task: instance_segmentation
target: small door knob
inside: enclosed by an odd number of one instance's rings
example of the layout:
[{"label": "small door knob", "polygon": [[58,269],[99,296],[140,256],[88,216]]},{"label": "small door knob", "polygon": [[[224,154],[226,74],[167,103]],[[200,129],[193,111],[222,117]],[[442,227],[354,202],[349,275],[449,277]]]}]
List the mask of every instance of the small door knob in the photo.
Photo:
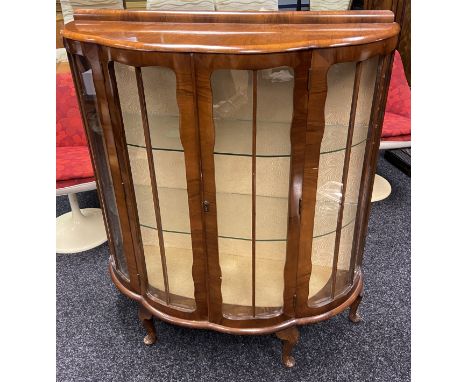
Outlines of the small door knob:
[{"label": "small door knob", "polygon": [[206,200],[203,202],[203,206],[204,212],[209,212],[209,207],[210,203]]}]

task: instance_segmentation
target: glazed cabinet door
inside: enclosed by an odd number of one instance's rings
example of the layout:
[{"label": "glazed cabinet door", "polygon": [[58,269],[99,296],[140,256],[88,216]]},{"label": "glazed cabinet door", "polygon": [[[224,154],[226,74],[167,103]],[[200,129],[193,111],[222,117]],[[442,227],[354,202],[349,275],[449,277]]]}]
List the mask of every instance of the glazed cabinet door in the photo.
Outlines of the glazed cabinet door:
[{"label": "glazed cabinet door", "polygon": [[293,233],[298,231],[300,185],[301,144],[304,140],[306,114],[308,53],[267,55],[260,59],[254,56],[200,55],[196,57],[197,84],[204,190],[204,204],[210,284],[210,321],[221,323],[231,320],[243,321],[278,319],[292,310],[292,300],[295,278],[295,264],[294,247],[298,242]]},{"label": "glazed cabinet door", "polygon": [[325,105],[325,122],[321,144],[316,189],[316,202],[314,212],[312,247],[310,254],[312,265],[312,271],[309,282],[309,295],[308,304],[312,306],[334,299],[353,285],[354,275],[351,270],[353,239],[357,229],[356,221],[359,195],[363,170],[363,163],[368,140],[368,128],[377,72],[378,56],[362,62],[350,62],[336,63],[329,68],[327,75],[327,95]]},{"label": "glazed cabinet door", "polygon": [[115,62],[113,66],[123,122],[123,138],[126,144],[137,211],[142,255],[142,268],[145,279],[146,296],[150,301],[171,309],[172,314],[187,317],[194,315],[201,317],[206,316],[205,279],[205,258],[202,243],[202,227],[198,141],[196,121],[193,117],[196,112],[190,54],[166,56],[162,54],[153,54],[157,62],[143,62],[144,66]]},{"label": "glazed cabinet door", "polygon": [[364,216],[369,207],[374,171],[372,166],[378,154],[381,124],[378,120],[383,114],[385,103],[383,95],[384,81],[377,81],[385,71],[395,40],[388,43],[377,43],[353,49],[343,48],[313,51],[311,59],[309,100],[304,167],[299,255],[297,273],[297,301],[296,312],[299,317],[323,314],[340,305],[353,293],[360,293],[362,286],[360,263],[361,245],[363,238]]}]

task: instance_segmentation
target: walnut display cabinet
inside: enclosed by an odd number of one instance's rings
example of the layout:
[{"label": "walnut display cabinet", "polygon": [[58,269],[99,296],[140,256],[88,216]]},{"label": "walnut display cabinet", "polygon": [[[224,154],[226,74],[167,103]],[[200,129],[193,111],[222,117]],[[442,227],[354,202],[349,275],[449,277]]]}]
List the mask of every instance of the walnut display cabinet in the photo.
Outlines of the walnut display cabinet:
[{"label": "walnut display cabinet", "polygon": [[390,11],[197,13],[93,10],[76,11],[75,21],[66,25],[63,33],[91,152],[109,240],[111,278],[120,291],[140,304],[139,317],[147,332],[146,345],[157,341],[152,317],[185,327],[210,329],[233,334],[276,334],[283,342],[282,362],[289,367],[295,365],[291,352],[299,337],[297,326],[325,320],[350,307],[349,318],[354,322],[360,320],[357,311],[363,286],[361,266],[389,74],[400,29]]}]

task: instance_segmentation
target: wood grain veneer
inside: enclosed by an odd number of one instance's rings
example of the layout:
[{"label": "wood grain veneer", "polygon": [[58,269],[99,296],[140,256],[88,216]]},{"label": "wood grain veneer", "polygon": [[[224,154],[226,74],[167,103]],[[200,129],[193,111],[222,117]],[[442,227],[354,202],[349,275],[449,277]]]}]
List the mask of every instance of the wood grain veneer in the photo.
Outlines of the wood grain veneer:
[{"label": "wood grain veneer", "polygon": [[[283,362],[288,368],[295,364],[290,352],[298,340],[296,326],[325,320],[351,306],[350,319],[357,322],[362,289],[361,263],[391,63],[400,28],[389,11],[341,12],[196,12],[192,13],[100,10],[79,10],[63,30],[64,44],[67,49],[96,170],[98,190],[103,203],[112,256],[110,263],[111,279],[123,293],[141,304],[140,318],[148,333],[144,343],[151,344],[157,341],[151,316],[182,326],[209,329],[236,334],[264,334],[276,332],[283,343]],[[276,252],[258,246],[259,240],[279,227],[286,237],[280,238],[285,272],[268,271]],[[222,198],[230,189],[252,209],[248,219],[243,219],[240,206],[227,225],[219,218],[224,212]],[[232,245],[240,261],[222,264],[220,241],[227,235],[220,230],[237,230],[248,236],[229,239],[247,241],[247,245]],[[337,201],[329,202],[337,212],[322,217],[323,181],[337,178],[340,188]],[[275,214],[284,220],[258,222],[264,212],[261,198],[280,198],[285,208]],[[223,120],[219,107],[230,103],[229,87],[250,109],[249,118],[233,103],[232,121]],[[215,168],[238,159],[249,164],[240,172],[235,165],[224,181]],[[263,161],[287,156],[288,172],[275,162],[280,171],[264,172]],[[91,108],[102,132],[99,140],[104,149],[96,150],[97,138],[86,107]],[[91,69],[95,95],[84,93],[83,72]],[[244,286],[224,280],[250,267]],[[225,150],[229,137],[235,144],[230,152],[215,152],[216,138]],[[271,129],[270,139],[287,141],[265,146],[260,136]],[[161,154],[177,159],[163,169],[158,161]],[[239,285],[238,289],[223,298],[222,285]],[[275,176],[287,176],[285,186],[275,188]],[[280,97],[286,89],[293,102],[290,108]],[[175,94],[177,107],[166,105],[165,98]],[[133,81],[135,94],[125,92],[126,80]],[[177,194],[188,198],[188,210],[177,201]],[[177,278],[171,279],[179,266],[190,264]],[[265,280],[273,283],[269,294],[262,291]],[[115,197],[116,207],[108,203],[109,189]],[[184,221],[183,230],[166,227]],[[181,234],[185,244],[171,247]],[[144,205],[141,201],[142,187],[148,190]],[[345,78],[351,89],[339,91]],[[122,67],[132,75],[122,81]],[[167,71],[174,73],[174,82],[167,81]],[[317,242],[330,248],[322,254]],[[286,125],[286,134],[273,126]],[[135,128],[141,129],[139,140],[135,138]],[[330,266],[322,261],[321,256],[329,257]],[[327,175],[329,164],[337,168]],[[245,234],[242,224],[252,227]],[[322,230],[327,221],[332,230]],[[277,85],[282,82],[291,81],[289,86]],[[112,229],[118,221],[120,231]],[[102,183],[103,175],[111,180]],[[137,170],[142,163],[146,171]],[[242,248],[249,248],[247,257]]]}]

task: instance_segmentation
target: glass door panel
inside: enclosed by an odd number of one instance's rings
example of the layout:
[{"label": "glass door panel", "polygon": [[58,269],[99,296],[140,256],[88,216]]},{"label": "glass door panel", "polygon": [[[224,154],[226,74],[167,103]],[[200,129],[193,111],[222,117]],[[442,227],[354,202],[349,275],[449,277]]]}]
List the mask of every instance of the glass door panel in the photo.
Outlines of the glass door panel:
[{"label": "glass door panel", "polygon": [[[349,273],[352,256],[354,232],[364,155],[368,136],[368,128],[376,75],[377,57],[360,63],[342,63],[333,65],[328,72],[328,90],[325,108],[325,128],[320,150],[320,157],[315,214],[312,248],[312,271],[309,284],[309,305],[313,305],[338,295],[351,285],[353,279]],[[355,118],[350,121],[353,96],[355,97]],[[355,81],[359,85],[354,95]],[[348,143],[349,131],[352,135]]]},{"label": "glass door panel", "polygon": [[233,319],[247,317],[268,317],[282,312],[287,230],[290,157],[290,131],[292,118],[294,77],[291,68],[282,67],[257,71],[237,70],[218,70],[212,74],[213,113],[215,132],[215,143],[214,152],[219,255],[222,277],[221,288],[223,303],[223,316]]},{"label": "glass door panel", "polygon": [[115,69],[126,138],[127,147],[133,180],[150,293],[164,303],[186,310],[195,310],[195,305],[192,272],[193,259],[184,152],[179,133],[179,113],[176,96],[176,75],[171,69],[160,67],[146,67],[141,69],[115,63]]},{"label": "glass door panel", "polygon": [[[357,209],[366,145],[375,84],[377,72],[378,61],[378,57],[373,58],[362,62],[362,70],[360,78],[358,98],[356,105],[356,115],[354,121],[353,144],[350,155],[345,198],[344,215],[346,216],[348,208],[354,221],[357,214]],[[342,231],[337,267],[337,273],[335,293],[337,295],[351,285],[353,280],[354,274],[350,274],[350,269],[354,269],[354,264],[351,266],[352,256],[352,248],[355,230],[354,222],[345,233]],[[356,145],[356,141],[360,143]],[[365,140],[362,141],[363,136]]]}]

